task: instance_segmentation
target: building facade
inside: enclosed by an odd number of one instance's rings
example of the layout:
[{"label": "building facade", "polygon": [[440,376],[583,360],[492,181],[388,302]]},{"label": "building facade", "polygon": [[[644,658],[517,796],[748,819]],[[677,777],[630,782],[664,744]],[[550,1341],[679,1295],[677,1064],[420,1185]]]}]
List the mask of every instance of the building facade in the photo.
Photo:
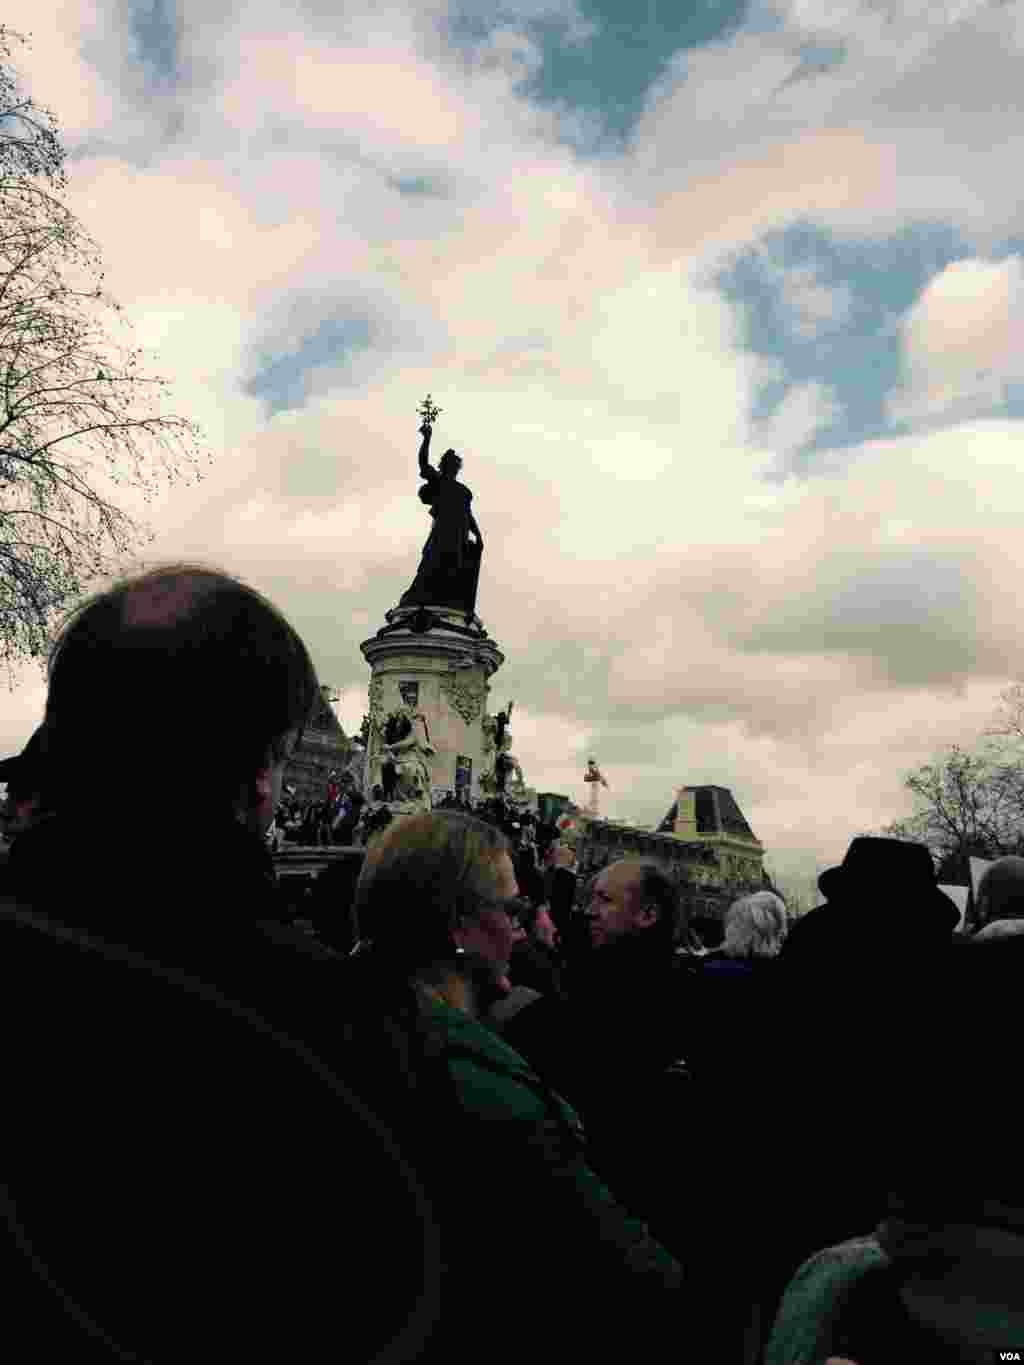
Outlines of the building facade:
[{"label": "building facade", "polygon": [[577,807],[573,807],[576,828],[573,834],[579,871],[578,905],[584,904],[592,878],[607,864],[628,856],[653,856],[669,868],[677,881],[684,918],[705,942],[713,945],[720,937],[722,921],[730,904],[738,897],[770,886],[763,867],[764,851],[728,789],[716,786],[681,787],[677,800],[654,831],[615,821],[590,819]]},{"label": "building facade", "polygon": [[346,737],[338,719],[322,693],[304,730],[301,742],[285,768],[284,784],[294,788],[298,799],[320,801],[326,799],[329,773],[333,770],[340,772],[351,762],[354,750],[353,741]]}]

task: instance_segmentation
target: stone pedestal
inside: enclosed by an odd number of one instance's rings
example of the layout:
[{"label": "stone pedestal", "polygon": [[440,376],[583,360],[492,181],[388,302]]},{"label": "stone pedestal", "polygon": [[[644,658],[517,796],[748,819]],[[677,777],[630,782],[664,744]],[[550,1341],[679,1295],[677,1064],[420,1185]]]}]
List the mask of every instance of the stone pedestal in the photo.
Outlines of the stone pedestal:
[{"label": "stone pedestal", "polygon": [[429,759],[432,787],[436,798],[457,787],[456,769],[462,760],[468,761],[471,797],[478,799],[485,748],[484,722],[490,679],[504,661],[504,656],[488,636],[477,616],[446,607],[397,607],[386,613],[386,626],[359,646],[372,671],[369,692],[369,731],[364,789],[368,794],[381,779],[383,726],[389,714],[409,707],[423,714],[434,755]]}]

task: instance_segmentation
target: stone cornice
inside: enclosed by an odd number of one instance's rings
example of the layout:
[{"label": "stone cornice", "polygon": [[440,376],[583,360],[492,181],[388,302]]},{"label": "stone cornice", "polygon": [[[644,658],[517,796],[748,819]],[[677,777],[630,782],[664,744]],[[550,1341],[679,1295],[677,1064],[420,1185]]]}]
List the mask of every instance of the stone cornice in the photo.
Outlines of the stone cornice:
[{"label": "stone cornice", "polygon": [[388,624],[377,632],[378,639],[394,631],[408,629],[417,634],[423,634],[440,626],[462,636],[478,639],[487,639],[487,634],[479,617],[470,615],[449,607],[431,607],[422,605],[414,607],[396,607],[386,613],[385,618]]},{"label": "stone cornice", "polygon": [[586,821],[585,833],[596,842],[622,840],[624,836],[631,836],[634,842],[645,844],[653,842],[689,861],[707,862],[712,852],[704,839],[685,840],[673,834],[660,834],[654,831],[641,830],[634,826],[628,826],[600,819]]},{"label": "stone cornice", "polygon": [[697,836],[702,840],[718,847],[726,847],[738,852],[757,853],[763,853],[765,846],[755,837],[751,838],[726,831]]},{"label": "stone cornice", "polygon": [[396,658],[415,659],[420,656],[426,662],[442,657],[453,663],[464,661],[483,667],[488,678],[504,663],[504,656],[493,642],[478,635],[469,636],[456,633],[447,626],[439,626],[421,634],[405,629],[394,629],[382,638],[378,635],[361,643],[360,648],[366,661],[373,667]]}]

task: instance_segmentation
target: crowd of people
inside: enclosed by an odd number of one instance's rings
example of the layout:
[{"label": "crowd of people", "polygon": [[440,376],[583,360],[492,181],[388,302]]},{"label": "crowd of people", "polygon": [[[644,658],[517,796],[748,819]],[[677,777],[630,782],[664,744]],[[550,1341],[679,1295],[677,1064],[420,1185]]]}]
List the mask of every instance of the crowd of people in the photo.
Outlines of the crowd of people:
[{"label": "crowd of people", "polygon": [[[624,857],[582,880],[571,842],[497,798],[470,807],[460,792],[428,811],[367,826],[341,779],[331,799],[365,850],[320,874],[318,933],[298,933],[285,914],[265,836],[281,807],[294,820],[282,776],[319,689],[306,646],[274,605],[241,582],[199,566],[179,565],[130,578],[81,605],[54,642],[44,724],[8,773],[13,831],[0,904],[7,1039],[3,1269],[10,1339],[32,1341],[39,1360],[319,1359],[328,1340],[352,1360],[445,1361],[599,1351],[756,1365],[987,1361],[1024,1346],[1024,1205],[1012,1121],[1012,1041],[1024,947],[1024,859],[1001,859],[986,872],[968,933],[920,844],[861,837],[819,882],[824,904],[795,920],[767,889],[732,904],[715,951],[692,953],[677,884],[657,859]],[[157,707],[160,783],[132,738]],[[118,841],[95,841],[91,815],[116,801],[125,815]],[[159,837],[185,807],[195,835],[184,855]],[[197,802],[192,776],[200,760],[208,776]],[[135,809],[122,795],[146,783]]]},{"label": "crowd of people", "polygon": [[366,803],[352,774],[331,772],[328,778],[326,795],[321,798],[310,797],[300,798],[293,789],[285,789],[265,836],[269,847],[277,853],[287,843],[305,846],[349,845],[356,841],[357,828],[362,835],[362,812]]},{"label": "crowd of people", "polygon": [[[392,811],[381,784],[374,785],[368,801],[362,794],[353,773],[328,773],[325,796],[300,798],[293,788],[285,787],[266,835],[268,846],[276,853],[286,844],[310,846],[364,846],[371,837],[391,823]],[[462,811],[499,825],[517,845],[533,847],[539,842],[549,841],[558,834],[555,826],[545,827],[529,809],[522,810],[503,796],[473,798],[466,788],[450,790],[434,802],[433,809]]]}]

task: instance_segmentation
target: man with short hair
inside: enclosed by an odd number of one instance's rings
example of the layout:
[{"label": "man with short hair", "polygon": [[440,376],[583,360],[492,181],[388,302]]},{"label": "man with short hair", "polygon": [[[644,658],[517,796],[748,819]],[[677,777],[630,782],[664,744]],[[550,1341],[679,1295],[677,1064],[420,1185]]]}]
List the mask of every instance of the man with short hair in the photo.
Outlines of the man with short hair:
[{"label": "man with short hair", "polygon": [[[389,1135],[347,1095],[336,1035],[337,959],[286,925],[264,836],[281,797],[284,770],[320,690],[307,647],[277,608],[242,581],[186,563],[132,576],[82,603],[66,621],[51,650],[44,728],[52,816],[21,833],[10,851],[9,894],[0,901],[0,1029],[18,1044],[7,1052],[5,1151],[9,1227],[0,1223],[0,1269],[11,1337],[31,1337],[40,1359],[188,1359],[201,1338],[204,1355],[313,1358],[331,1330],[338,1282],[348,1282],[346,1337],[356,1358],[371,1359],[403,1330],[423,1281],[421,1198]],[[394,1217],[400,1286],[391,1316],[380,1317],[375,1269],[362,1252]],[[362,1229],[338,1151],[373,1191]],[[345,1225],[358,1256],[321,1250]],[[303,1159],[287,1168],[281,1158],[297,1139]],[[177,833],[187,814],[191,844],[183,857]],[[409,1236],[412,1258],[398,1248]]]},{"label": "man with short hair", "polygon": [[678,1169],[663,1132],[654,1148],[649,1135],[667,1123],[674,1132],[684,1117],[683,1096],[667,1078],[671,1064],[683,1056],[687,1025],[678,972],[674,971],[674,945],[679,919],[678,891],[669,871],[654,859],[627,858],[604,867],[593,883],[586,915],[593,951],[569,981],[569,1005],[544,999],[522,1010],[505,1028],[506,1039],[581,1113],[592,1147],[594,1164],[627,1205],[649,1220],[657,1236],[681,1255],[679,1207],[674,1203]]},{"label": "man with short hair", "polygon": [[659,950],[673,951],[677,927],[677,892],[660,865],[646,860],[623,859],[604,868],[594,880],[587,912],[592,944],[595,949],[638,939],[639,935],[653,931],[650,938],[643,941],[647,946],[656,942]]}]

